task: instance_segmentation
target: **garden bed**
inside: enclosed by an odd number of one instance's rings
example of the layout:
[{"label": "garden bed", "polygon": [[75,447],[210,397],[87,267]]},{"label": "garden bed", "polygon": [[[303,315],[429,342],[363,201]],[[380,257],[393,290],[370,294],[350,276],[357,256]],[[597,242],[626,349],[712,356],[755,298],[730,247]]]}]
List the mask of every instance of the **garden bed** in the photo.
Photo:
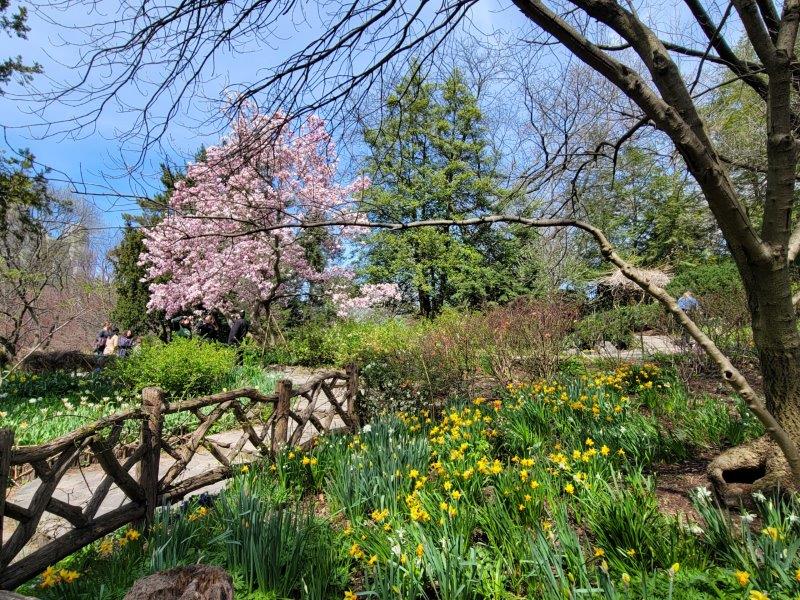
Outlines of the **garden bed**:
[{"label": "garden bed", "polygon": [[[308,453],[289,447],[273,462],[243,470],[218,498],[206,497],[160,512],[149,535],[130,528],[100,541],[59,564],[24,589],[41,598],[121,598],[136,578],[160,569],[199,562],[221,565],[233,575],[237,598],[425,598],[447,600],[490,598],[746,598],[751,590],[779,597],[800,592],[794,573],[799,566],[800,528],[794,503],[757,498],[758,515],[730,516],[715,507],[704,487],[682,498],[696,520],[659,511],[658,481],[683,472],[657,466],[678,461],[685,453],[726,443],[734,431],[744,438],[760,434],[758,427],[726,411],[711,412],[713,399],[695,400],[656,367],[645,366],[527,385],[511,385],[501,395],[452,404],[441,415],[420,411],[380,417],[357,436],[326,436]],[[745,525],[760,522],[754,531]]]}]

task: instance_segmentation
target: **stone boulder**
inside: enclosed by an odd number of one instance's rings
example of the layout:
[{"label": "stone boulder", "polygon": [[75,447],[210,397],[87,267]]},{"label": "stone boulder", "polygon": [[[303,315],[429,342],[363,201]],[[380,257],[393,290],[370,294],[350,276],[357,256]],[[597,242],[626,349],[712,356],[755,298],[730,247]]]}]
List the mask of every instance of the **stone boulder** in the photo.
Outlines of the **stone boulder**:
[{"label": "stone boulder", "polygon": [[137,581],[126,595],[124,600],[233,600],[233,588],[231,576],[224,570],[218,567],[203,565],[192,565],[159,572],[143,578]]},{"label": "stone boulder", "polygon": [[13,592],[5,591],[0,590],[0,600],[36,600],[36,599],[28,596],[24,596]]}]

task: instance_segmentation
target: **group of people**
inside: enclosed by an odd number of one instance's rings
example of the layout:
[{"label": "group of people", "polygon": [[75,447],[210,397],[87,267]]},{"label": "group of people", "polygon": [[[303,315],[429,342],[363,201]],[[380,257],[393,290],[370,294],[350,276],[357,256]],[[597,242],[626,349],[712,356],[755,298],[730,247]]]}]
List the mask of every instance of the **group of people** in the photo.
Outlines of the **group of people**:
[{"label": "group of people", "polygon": [[[196,327],[192,316],[179,316],[170,321],[173,336],[191,338],[196,335],[204,340],[225,343],[236,346],[240,345],[247,335],[249,328],[244,311],[240,311],[229,324],[225,323],[221,326],[213,314],[206,314]],[[106,322],[96,337],[94,344],[94,351],[95,355],[126,357],[140,341],[129,328],[120,334],[119,328],[112,326],[111,322]]]},{"label": "group of people", "polygon": [[98,355],[109,356],[115,355],[119,357],[126,357],[138,342],[138,339],[134,338],[132,330],[128,329],[121,333],[118,327],[113,327],[110,322],[106,322],[101,330],[96,337],[94,345],[94,353]]},{"label": "group of people", "polygon": [[206,314],[196,326],[194,318],[190,316],[182,316],[176,317],[171,321],[173,336],[191,338],[196,335],[204,340],[225,343],[238,346],[244,339],[248,332],[249,328],[244,311],[240,311],[229,324],[224,322],[220,324],[214,314],[210,313]]}]

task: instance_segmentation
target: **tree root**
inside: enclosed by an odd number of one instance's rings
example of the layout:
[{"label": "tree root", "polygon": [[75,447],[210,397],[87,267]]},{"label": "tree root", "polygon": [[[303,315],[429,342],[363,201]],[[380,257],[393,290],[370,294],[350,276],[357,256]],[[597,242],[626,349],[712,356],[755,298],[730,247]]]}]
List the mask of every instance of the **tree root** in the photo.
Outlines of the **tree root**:
[{"label": "tree root", "polygon": [[731,508],[752,505],[752,492],[776,493],[794,488],[791,470],[783,454],[770,438],[764,436],[746,444],[728,449],[712,460],[707,467],[707,474],[721,503]]}]

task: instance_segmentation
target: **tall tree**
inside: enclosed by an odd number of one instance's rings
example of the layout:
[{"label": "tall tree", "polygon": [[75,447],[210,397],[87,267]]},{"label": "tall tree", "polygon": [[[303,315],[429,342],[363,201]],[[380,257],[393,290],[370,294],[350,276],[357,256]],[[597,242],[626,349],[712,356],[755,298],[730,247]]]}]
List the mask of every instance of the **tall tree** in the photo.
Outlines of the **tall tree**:
[{"label": "tall tree", "polygon": [[93,269],[93,259],[89,246],[89,231],[91,215],[69,197],[52,192],[44,175],[34,170],[31,156],[21,160],[7,160],[0,165],[0,364],[19,358],[21,353],[41,349],[49,345],[55,333],[73,321],[84,316],[88,309],[85,301],[91,300],[91,288],[97,283]]},{"label": "tall tree", "polygon": [[165,190],[151,199],[145,198],[139,200],[140,213],[135,215],[124,214],[125,226],[122,239],[118,245],[111,251],[110,256],[114,270],[114,283],[116,291],[116,302],[110,318],[123,329],[130,329],[138,333],[154,333],[163,334],[164,320],[163,311],[148,311],[148,305],[150,298],[149,284],[146,280],[147,270],[142,261],[142,257],[146,250],[144,242],[145,236],[143,228],[154,227],[163,219],[170,196],[181,176],[166,164],[162,164],[161,182]]},{"label": "tall tree", "polygon": [[335,182],[336,169],[335,152],[323,121],[315,117],[308,118],[298,131],[292,131],[283,114],[265,116],[255,111],[239,117],[222,144],[208,148],[203,159],[188,165],[185,178],[176,182],[163,219],[145,230],[145,251],[141,261],[147,265],[146,279],[150,282],[149,310],[164,310],[167,316],[198,306],[228,312],[245,307],[257,318],[296,295],[299,287],[341,275],[323,257],[308,251],[311,246],[331,258],[342,250],[342,239],[338,236],[328,236],[318,245],[311,244],[301,229],[291,227],[307,218],[324,219],[348,203],[352,194],[361,192],[366,182],[360,178],[344,186]]},{"label": "tall tree", "polygon": [[[682,172],[664,166],[653,156],[639,148],[629,147],[621,152],[616,164],[591,171],[588,175],[581,194],[580,212],[583,218],[602,229],[617,249],[624,255],[636,258],[638,264],[645,267],[674,266],[706,260],[725,251],[712,217],[695,185]],[[589,240],[583,240],[582,253],[599,267],[602,259],[596,244]],[[609,189],[613,192],[614,202],[608,202]]]},{"label": "tall tree", "polygon": [[[363,195],[360,210],[378,221],[408,222],[437,218],[461,218],[489,214],[499,209],[508,199],[498,183],[497,158],[490,146],[481,112],[461,73],[456,69],[441,83],[426,81],[418,64],[414,64],[386,99],[383,117],[377,126],[366,129],[364,138],[370,149],[366,170],[373,184]],[[447,304],[477,305],[490,300],[505,300],[519,294],[525,285],[514,272],[520,238],[496,226],[482,224],[467,228],[444,227],[404,231],[398,234],[379,232],[366,237],[366,275],[374,283],[395,282],[415,299],[423,316],[434,316]]]}]

